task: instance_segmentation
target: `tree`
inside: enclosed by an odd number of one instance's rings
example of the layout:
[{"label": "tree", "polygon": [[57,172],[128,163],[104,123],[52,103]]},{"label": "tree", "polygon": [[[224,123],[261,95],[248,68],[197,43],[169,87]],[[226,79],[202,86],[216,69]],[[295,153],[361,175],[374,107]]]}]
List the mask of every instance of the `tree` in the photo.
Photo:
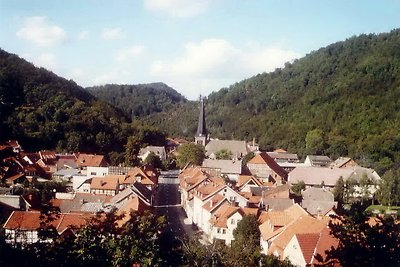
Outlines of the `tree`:
[{"label": "tree", "polygon": [[323,154],[326,144],[324,138],[324,132],[320,129],[315,129],[308,132],[307,133],[305,140],[306,146],[306,150],[308,154]]},{"label": "tree", "polygon": [[191,143],[187,144],[180,145],[177,151],[177,165],[181,168],[182,168],[188,164],[192,164],[196,165],[201,166],[202,163],[205,157],[205,153],[204,148],[203,146],[196,144]]},{"label": "tree", "polygon": [[10,251],[11,255],[14,253],[21,257],[11,258],[3,266],[28,266],[32,264],[36,266],[111,266],[130,267],[136,264],[143,266],[164,266],[170,264],[160,256],[165,254],[160,251],[168,248],[161,247],[161,242],[165,233],[166,222],[164,217],[159,217],[148,212],[143,213],[131,212],[128,219],[124,224],[121,220],[126,216],[113,211],[108,213],[99,213],[84,226],[79,229],[74,229],[75,235],[68,235],[56,238],[54,234],[54,227],[48,219],[58,215],[54,214],[48,217],[44,217],[44,222],[48,222],[48,228],[45,224],[40,228],[39,235],[44,238],[52,237],[53,242],[40,242],[18,249],[14,249],[3,244],[0,238],[0,249],[3,246]]},{"label": "tree", "polygon": [[291,189],[295,195],[300,196],[301,196],[301,192],[306,189],[306,185],[304,181],[299,181],[298,183],[293,185]]},{"label": "tree", "polygon": [[153,152],[151,151],[147,157],[145,158],[144,163],[150,165],[155,168],[161,169],[165,168],[163,167],[163,163],[160,158],[160,157]]},{"label": "tree", "polygon": [[245,215],[239,223],[233,233],[234,239],[231,245],[232,251],[239,251],[242,253],[235,253],[237,257],[230,257],[233,261],[231,266],[253,266],[257,265],[258,260],[260,256],[261,247],[260,246],[260,233],[257,218],[253,215]]},{"label": "tree", "polygon": [[382,176],[382,180],[380,182],[380,187],[377,193],[378,198],[379,202],[383,205],[399,205],[400,203],[400,170],[389,170]]},{"label": "tree", "polygon": [[344,203],[349,203],[354,202],[355,198],[353,197],[355,197],[357,182],[354,178],[348,178],[345,182],[345,188],[344,199]]},{"label": "tree", "polygon": [[227,160],[231,159],[233,154],[232,153],[230,150],[224,149],[222,149],[220,150],[215,153],[216,159],[221,160]]},{"label": "tree", "polygon": [[334,198],[339,204],[340,205],[344,204],[345,187],[345,183],[343,178],[341,175],[338,180],[336,182],[333,192]]},{"label": "tree", "polygon": [[329,258],[338,260],[342,266],[400,266],[400,226],[392,216],[380,216],[373,218],[368,217],[364,212],[365,208],[361,203],[353,204],[348,213],[340,216],[334,216],[334,220],[330,224],[331,232],[339,241],[339,247],[332,249],[327,253]]},{"label": "tree", "polygon": [[125,147],[125,164],[128,166],[138,166],[140,162],[140,157],[139,159],[138,155],[140,151],[140,147],[141,145],[139,141],[136,137],[132,136],[131,135],[128,139],[127,143]]}]

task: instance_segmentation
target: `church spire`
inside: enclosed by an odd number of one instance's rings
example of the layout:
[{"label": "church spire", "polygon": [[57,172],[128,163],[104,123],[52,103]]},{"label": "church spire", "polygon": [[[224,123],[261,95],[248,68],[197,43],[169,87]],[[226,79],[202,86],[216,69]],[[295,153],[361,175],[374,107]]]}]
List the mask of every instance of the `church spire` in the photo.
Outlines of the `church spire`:
[{"label": "church spire", "polygon": [[203,99],[200,95],[200,111],[199,115],[198,126],[195,138],[195,142],[196,144],[200,144],[204,146],[206,146],[208,139],[208,135],[206,127],[205,118],[204,101],[204,97]]},{"label": "church spire", "polygon": [[196,136],[207,136],[207,133],[205,119],[204,102],[204,97],[203,99],[201,95],[200,98],[200,111],[199,115],[198,126],[196,134]]}]

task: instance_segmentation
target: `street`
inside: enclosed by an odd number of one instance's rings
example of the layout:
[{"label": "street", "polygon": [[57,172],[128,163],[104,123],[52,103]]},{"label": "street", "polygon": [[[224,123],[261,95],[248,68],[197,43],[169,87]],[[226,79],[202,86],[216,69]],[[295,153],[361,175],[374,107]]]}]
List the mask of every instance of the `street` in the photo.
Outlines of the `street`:
[{"label": "street", "polygon": [[155,205],[157,214],[166,216],[168,222],[168,226],[171,231],[177,236],[182,237],[186,235],[190,236],[194,235],[195,232],[192,225],[187,225],[183,222],[185,215],[183,208],[181,206],[180,200],[178,173],[177,171],[170,171],[166,172],[162,172],[159,179],[159,183],[155,198]]}]

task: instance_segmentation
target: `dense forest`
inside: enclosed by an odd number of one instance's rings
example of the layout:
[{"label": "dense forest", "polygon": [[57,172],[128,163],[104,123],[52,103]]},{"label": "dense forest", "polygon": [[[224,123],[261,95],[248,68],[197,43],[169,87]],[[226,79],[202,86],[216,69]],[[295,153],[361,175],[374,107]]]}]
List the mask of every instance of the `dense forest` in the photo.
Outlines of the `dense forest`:
[{"label": "dense forest", "polygon": [[145,116],[172,108],[173,104],[185,103],[187,99],[172,88],[163,83],[149,83],[151,84],[127,85],[108,84],[103,86],[97,86],[86,88],[92,94],[99,99],[119,108],[132,118]]},{"label": "dense forest", "polygon": [[[313,52],[291,63],[286,63],[284,68],[277,69],[273,72],[260,74],[211,94],[206,102],[207,126],[212,137],[219,138],[251,139],[255,137],[263,149],[283,148],[303,156],[308,153],[326,154],[333,157],[349,155],[365,165],[375,167],[381,173],[394,166],[400,162],[400,135],[398,131],[400,124],[400,30],[394,30],[390,33],[362,35],[338,42]],[[193,124],[197,119],[199,108],[193,102],[177,106],[166,112],[151,115],[145,120],[167,130],[171,135],[192,137],[196,129]]]},{"label": "dense forest", "polygon": [[123,161],[125,149],[129,137],[136,136],[134,140],[143,144],[155,142],[162,143],[165,136],[156,129],[135,121],[133,122],[120,110],[104,102],[100,101],[74,82],[60,77],[42,68],[37,68],[32,64],[12,54],[0,50],[0,142],[10,138],[17,139],[26,150],[55,149],[59,152],[84,152],[108,154],[114,164]]}]

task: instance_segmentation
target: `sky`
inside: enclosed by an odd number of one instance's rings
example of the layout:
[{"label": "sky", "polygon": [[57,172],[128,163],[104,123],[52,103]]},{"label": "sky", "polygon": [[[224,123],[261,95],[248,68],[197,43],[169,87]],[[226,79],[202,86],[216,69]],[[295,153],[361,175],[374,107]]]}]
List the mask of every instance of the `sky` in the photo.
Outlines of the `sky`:
[{"label": "sky", "polygon": [[17,55],[38,66],[43,67],[84,87],[110,83],[123,84],[134,84],[156,82],[164,82],[189,99],[193,100],[263,72],[269,72],[322,47],[364,33],[382,33],[400,27],[400,1],[396,0],[214,0],[0,0],[0,48]]}]

